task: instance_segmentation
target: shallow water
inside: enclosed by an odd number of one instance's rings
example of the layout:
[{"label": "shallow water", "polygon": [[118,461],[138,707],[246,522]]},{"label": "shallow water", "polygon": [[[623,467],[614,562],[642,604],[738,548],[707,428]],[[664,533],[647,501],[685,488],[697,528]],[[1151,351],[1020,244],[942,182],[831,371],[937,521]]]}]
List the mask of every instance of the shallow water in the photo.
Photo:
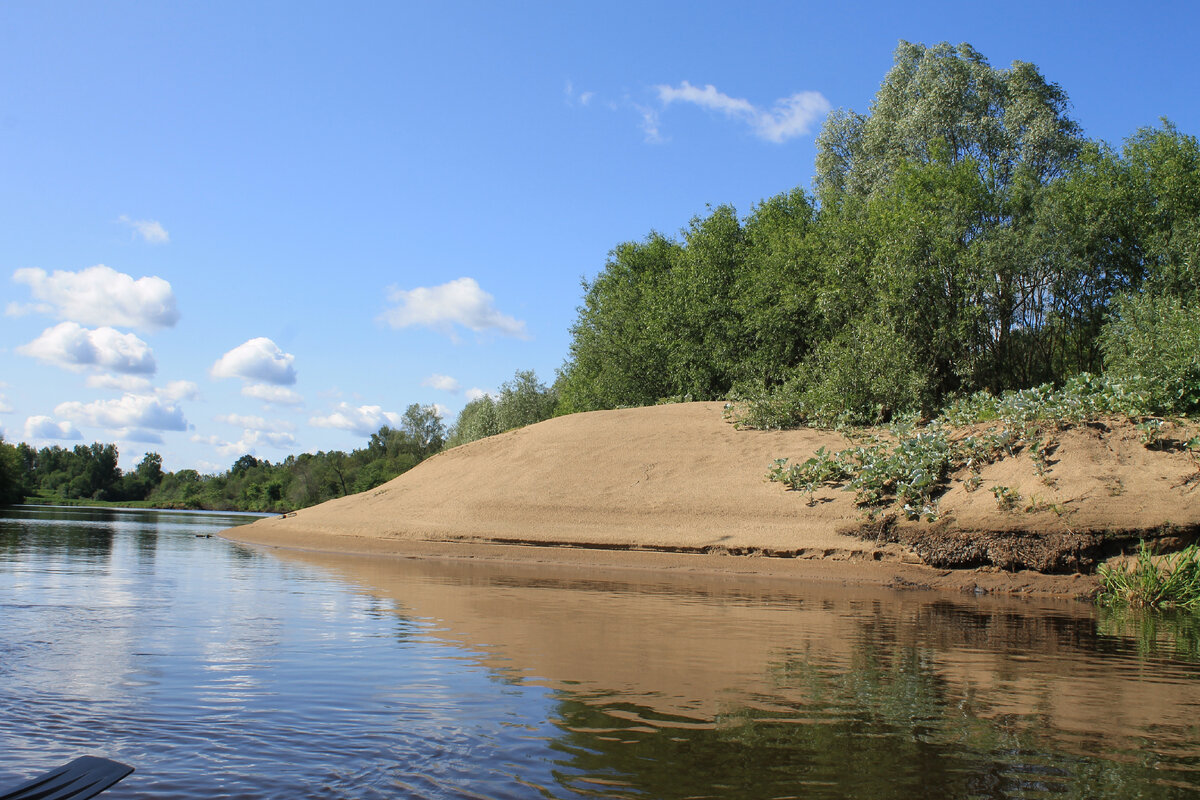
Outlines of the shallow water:
[{"label": "shallow water", "polygon": [[626,798],[1193,797],[1200,788],[1200,623],[1194,618],[1102,614],[1083,604],[1040,605],[991,599],[734,578],[706,579],[632,571],[596,571],[259,552],[206,535],[250,519],[242,516],[92,509],[17,509],[0,514],[0,787],[86,752],[134,763],[138,772],[104,795],[113,798],[265,797]]}]

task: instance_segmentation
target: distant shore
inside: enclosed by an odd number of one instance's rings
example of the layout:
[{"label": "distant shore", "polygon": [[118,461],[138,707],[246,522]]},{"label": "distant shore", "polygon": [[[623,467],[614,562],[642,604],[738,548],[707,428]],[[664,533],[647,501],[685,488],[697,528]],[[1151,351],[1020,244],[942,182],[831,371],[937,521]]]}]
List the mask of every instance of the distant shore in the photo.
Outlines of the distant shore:
[{"label": "distant shore", "polygon": [[688,403],[565,416],[445,451],[379,488],[224,532],[231,540],[273,547],[417,558],[470,559],[735,574],[968,591],[1073,597],[1095,592],[1094,564],[1142,538],[1173,537],[1181,541],[1200,532],[1200,500],[1195,463],[1184,453],[1142,447],[1132,424],[1091,424],[1062,432],[1050,466],[1052,481],[1021,452],[983,468],[981,485],[1002,484],[1029,501],[1024,508],[1000,510],[992,493],[952,485],[940,499],[941,517],[934,523],[897,520],[893,514],[869,521],[849,493],[827,486],[811,497],[765,480],[766,469],[776,458],[804,459],[821,447],[834,451],[848,445],[841,433],[813,430],[739,431],[723,419],[721,403]]}]

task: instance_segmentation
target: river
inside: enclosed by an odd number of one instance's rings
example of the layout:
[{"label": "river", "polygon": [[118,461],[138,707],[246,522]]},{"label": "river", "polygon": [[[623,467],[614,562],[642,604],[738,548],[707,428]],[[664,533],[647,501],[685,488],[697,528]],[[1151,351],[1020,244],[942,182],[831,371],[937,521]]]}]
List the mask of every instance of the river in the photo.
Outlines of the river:
[{"label": "river", "polygon": [[631,570],[574,571],[548,567],[348,557],[250,549],[214,535],[253,516],[109,509],[19,507],[0,511],[0,788],[87,752],[126,761],[138,769],[105,798],[1183,798],[1200,792],[1200,622],[1197,617],[1102,612],[1089,606],[741,578],[714,579]]}]

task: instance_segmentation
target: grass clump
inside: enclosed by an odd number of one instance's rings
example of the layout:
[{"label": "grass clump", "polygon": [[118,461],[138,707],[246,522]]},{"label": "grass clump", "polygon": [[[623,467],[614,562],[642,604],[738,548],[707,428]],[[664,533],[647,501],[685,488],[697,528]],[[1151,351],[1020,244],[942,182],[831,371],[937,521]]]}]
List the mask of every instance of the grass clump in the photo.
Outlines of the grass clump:
[{"label": "grass clump", "polygon": [[1156,556],[1145,541],[1140,544],[1135,560],[1131,564],[1115,566],[1103,564],[1098,567],[1102,588],[1097,600],[1103,606],[1126,606],[1156,608],[1169,607],[1192,609],[1200,608],[1200,550],[1195,543],[1172,555]]}]

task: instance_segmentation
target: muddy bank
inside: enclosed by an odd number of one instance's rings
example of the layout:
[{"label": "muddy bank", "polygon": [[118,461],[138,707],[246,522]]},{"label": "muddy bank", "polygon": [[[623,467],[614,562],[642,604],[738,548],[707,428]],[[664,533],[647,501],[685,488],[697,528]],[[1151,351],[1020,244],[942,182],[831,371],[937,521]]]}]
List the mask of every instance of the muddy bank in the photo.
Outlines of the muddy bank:
[{"label": "muddy bank", "polygon": [[[739,431],[723,419],[721,403],[694,403],[571,415],[445,451],[378,489],[226,532],[236,540],[301,549],[446,558],[484,558],[618,564],[640,568],[728,570],[985,591],[1085,594],[1095,585],[1089,576],[1098,560],[1142,538],[1168,535],[1181,542],[1200,532],[1200,496],[1196,462],[1179,448],[1146,449],[1133,425],[1113,423],[1081,427],[1055,433],[1055,451],[1039,465],[1018,447],[1013,455],[983,467],[974,483],[955,479],[940,498],[938,522],[912,522],[885,515],[869,523],[849,492],[828,485],[810,497],[764,479],[775,458],[805,459],[820,447],[836,452],[850,443],[834,431]],[[1001,509],[991,487],[1004,486],[1019,500]]]}]

